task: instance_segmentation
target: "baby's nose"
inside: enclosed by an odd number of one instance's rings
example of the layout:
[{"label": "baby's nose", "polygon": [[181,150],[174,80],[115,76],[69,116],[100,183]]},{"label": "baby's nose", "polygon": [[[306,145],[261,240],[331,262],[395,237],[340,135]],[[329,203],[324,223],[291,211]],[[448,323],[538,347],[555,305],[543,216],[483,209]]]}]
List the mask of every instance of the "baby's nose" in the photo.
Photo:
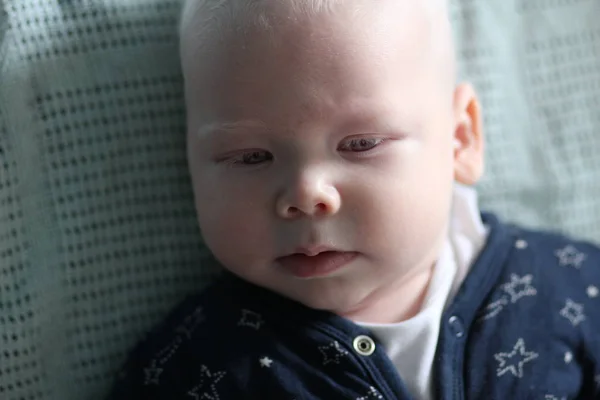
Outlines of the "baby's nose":
[{"label": "baby's nose", "polygon": [[278,197],[276,206],[278,215],[283,218],[290,219],[306,216],[311,217],[324,217],[336,214],[339,210],[341,205],[341,198],[336,188],[332,185],[317,177],[304,177],[288,185],[285,189]]}]

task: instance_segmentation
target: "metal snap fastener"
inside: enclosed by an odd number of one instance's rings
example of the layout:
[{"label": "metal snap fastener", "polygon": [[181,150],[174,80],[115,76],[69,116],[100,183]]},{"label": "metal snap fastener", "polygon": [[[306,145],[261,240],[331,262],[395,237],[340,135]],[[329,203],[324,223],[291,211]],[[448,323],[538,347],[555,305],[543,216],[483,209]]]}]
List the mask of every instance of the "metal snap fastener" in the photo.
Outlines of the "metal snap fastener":
[{"label": "metal snap fastener", "polygon": [[459,317],[455,316],[451,316],[448,321],[450,328],[450,329],[454,335],[458,338],[459,338],[463,337],[465,332],[464,325],[462,321]]},{"label": "metal snap fastener", "polygon": [[375,342],[371,338],[367,336],[362,335],[354,338],[353,346],[356,352],[364,356],[369,356],[373,354],[376,348]]}]

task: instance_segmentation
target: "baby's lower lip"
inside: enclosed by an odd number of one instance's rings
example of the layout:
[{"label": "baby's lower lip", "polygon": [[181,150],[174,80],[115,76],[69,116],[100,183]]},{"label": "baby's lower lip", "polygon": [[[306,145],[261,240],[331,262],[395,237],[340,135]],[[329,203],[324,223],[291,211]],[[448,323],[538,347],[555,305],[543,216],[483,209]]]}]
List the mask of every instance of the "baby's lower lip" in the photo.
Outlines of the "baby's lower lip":
[{"label": "baby's lower lip", "polygon": [[294,276],[300,278],[310,278],[326,276],[340,269],[348,264],[359,255],[355,252],[347,252],[327,251],[314,256],[309,256],[302,254],[295,254],[288,256],[278,258],[277,261],[280,265]]}]

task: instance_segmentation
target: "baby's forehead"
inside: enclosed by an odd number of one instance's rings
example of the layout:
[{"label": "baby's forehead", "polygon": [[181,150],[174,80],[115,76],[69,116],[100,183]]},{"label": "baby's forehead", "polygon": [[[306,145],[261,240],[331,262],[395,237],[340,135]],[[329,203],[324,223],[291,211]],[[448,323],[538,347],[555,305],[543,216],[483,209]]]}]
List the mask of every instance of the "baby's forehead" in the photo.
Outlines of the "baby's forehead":
[{"label": "baby's forehead", "polygon": [[[425,24],[428,31],[448,16],[445,5],[447,0],[273,0],[219,0],[219,7],[214,6],[214,0],[188,0],[183,9],[180,28],[182,55],[195,54],[200,50],[212,51],[225,50],[233,44],[251,38],[261,41],[275,41],[285,32],[293,31],[297,36],[318,34],[322,28],[332,29],[333,25],[341,29],[352,31],[382,31],[391,25],[404,27]],[[422,41],[424,37],[414,37],[414,41]],[[264,35],[254,35],[260,32]]]},{"label": "baby's forehead", "polygon": [[[453,90],[454,78],[454,66],[450,35],[443,36],[441,26],[430,14],[431,9],[415,6],[431,0],[330,0],[326,1],[288,0],[220,0],[224,7],[217,9],[206,7],[207,1],[195,0],[182,20],[182,65],[185,78],[187,103],[193,107],[204,105],[215,106],[215,97],[236,93],[239,105],[256,101],[250,96],[239,95],[242,89],[235,87],[269,74],[269,79],[278,83],[282,93],[291,80],[314,78],[315,93],[321,90],[318,79],[325,75],[338,82],[360,82],[368,87],[370,79],[377,79],[367,72],[381,67],[385,75],[404,75],[405,79],[427,70],[427,74],[434,74],[434,80]],[[249,9],[243,8],[252,3],[260,5]],[[438,41],[444,45],[431,46],[433,41]],[[291,93],[299,86],[288,86]],[[261,92],[255,84],[254,93]],[[244,20],[245,25],[235,25]],[[225,97],[220,104],[228,102]],[[445,53],[438,53],[441,47]]]}]

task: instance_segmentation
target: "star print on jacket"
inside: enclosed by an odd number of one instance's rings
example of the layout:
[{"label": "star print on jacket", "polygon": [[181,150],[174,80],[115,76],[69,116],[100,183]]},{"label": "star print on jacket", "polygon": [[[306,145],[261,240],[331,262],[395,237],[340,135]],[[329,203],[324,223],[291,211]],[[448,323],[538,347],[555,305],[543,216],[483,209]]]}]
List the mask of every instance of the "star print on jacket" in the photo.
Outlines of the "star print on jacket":
[{"label": "star print on jacket", "polygon": [[503,311],[505,306],[509,304],[508,297],[505,296],[487,305],[481,312],[478,321],[481,322],[485,320],[493,318],[499,314]]},{"label": "star print on jacket", "polygon": [[178,351],[185,339],[191,339],[193,333],[204,320],[204,317],[202,307],[197,307],[191,314],[187,315],[181,324],[174,329],[176,336],[163,349],[158,352],[150,363],[150,365],[144,369],[145,378],[144,385],[160,385],[160,377],[164,369],[163,367]]},{"label": "star print on jacket", "polygon": [[173,339],[174,340],[170,343],[155,356],[155,360],[159,360],[157,362],[162,365],[169,361],[175,354],[181,345],[183,341],[179,335]]},{"label": "star print on jacket", "polygon": [[261,315],[255,312],[248,310],[244,309],[242,312],[242,316],[238,324],[240,326],[249,327],[254,329],[259,330],[264,323]]},{"label": "star print on jacket", "polygon": [[184,335],[187,339],[191,339],[192,335],[197,328],[205,321],[204,311],[202,307],[198,307],[193,313],[186,317],[182,325],[179,326],[175,331]]},{"label": "star print on jacket", "polygon": [[521,338],[519,338],[513,349],[510,353],[496,353],[494,356],[499,363],[497,373],[499,377],[509,372],[514,376],[519,378],[523,378],[523,366],[527,363],[538,358],[538,354],[532,351],[528,352],[525,348],[525,341]]},{"label": "star print on jacket", "polygon": [[583,304],[576,303],[570,299],[567,299],[564,308],[560,310],[560,315],[566,318],[570,321],[572,325],[576,326],[583,322],[586,318],[583,312],[584,308]]},{"label": "star print on jacket", "polygon": [[558,257],[560,266],[570,266],[579,269],[584,261],[587,259],[587,255],[582,252],[578,251],[574,246],[569,245],[555,252],[556,257]]},{"label": "star print on jacket", "polygon": [[158,385],[160,382],[160,376],[163,371],[163,369],[162,368],[158,368],[156,364],[156,361],[153,361],[150,366],[144,369],[145,380],[144,381],[144,385]]},{"label": "star print on jacket", "polygon": [[270,368],[272,363],[274,361],[267,357],[264,357],[260,359],[259,362],[262,368],[263,367]]},{"label": "star print on jacket", "polygon": [[504,310],[507,305],[516,303],[521,299],[525,297],[532,297],[537,295],[537,289],[532,285],[533,275],[529,274],[524,276],[520,276],[516,274],[511,274],[510,281],[501,285],[500,298],[489,304],[483,309],[479,316],[479,321],[490,319],[496,316]]},{"label": "star print on jacket", "polygon": [[194,398],[194,400],[220,400],[220,398],[216,387],[218,382],[227,374],[224,372],[211,372],[204,364],[200,368],[200,381],[195,387],[188,392],[188,395]]},{"label": "star print on jacket", "polygon": [[507,283],[502,286],[504,291],[509,295],[510,302],[514,304],[520,299],[527,296],[535,296],[537,293],[536,289],[531,285],[533,278],[531,274],[521,277],[515,274],[511,274],[511,282]]},{"label": "star print on jacket", "polygon": [[341,359],[345,356],[349,354],[345,349],[343,349],[337,341],[333,341],[333,342],[326,346],[319,346],[318,349],[322,353],[323,359],[323,365],[327,365],[331,363],[339,364]]},{"label": "star print on jacket", "polygon": [[515,242],[515,247],[518,249],[522,250],[527,248],[528,246],[528,245],[527,241],[520,239]]},{"label": "star print on jacket", "polygon": [[383,397],[377,390],[377,389],[371,386],[367,395],[356,398],[356,400],[368,400],[383,399]]},{"label": "star print on jacket", "polygon": [[566,352],[564,356],[564,362],[568,364],[569,363],[573,360],[573,354],[570,352]]}]

